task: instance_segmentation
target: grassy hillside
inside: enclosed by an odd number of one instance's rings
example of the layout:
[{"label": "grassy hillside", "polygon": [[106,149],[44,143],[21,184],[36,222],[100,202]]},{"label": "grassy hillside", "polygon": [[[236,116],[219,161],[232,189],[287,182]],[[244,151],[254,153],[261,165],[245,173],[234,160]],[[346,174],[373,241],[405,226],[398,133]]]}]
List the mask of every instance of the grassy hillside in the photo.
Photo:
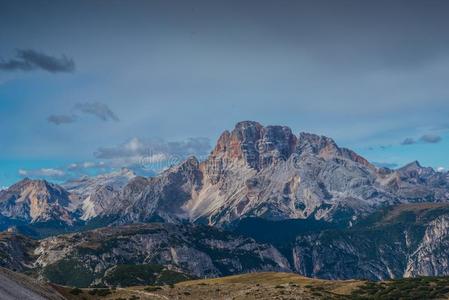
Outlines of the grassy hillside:
[{"label": "grassy hillside", "polygon": [[97,299],[128,299],[133,300],[142,299],[232,299],[236,300],[251,299],[282,299],[286,300],[295,299],[339,299],[366,300],[383,299],[387,300],[406,299],[449,299],[449,278],[432,278],[426,277],[411,279],[405,279],[377,282],[351,280],[345,281],[332,281],[307,278],[291,273],[268,273],[254,273],[210,279],[186,281],[172,285],[158,286],[141,286],[122,289],[74,289],[62,287],[56,287],[68,300],[75,300],[84,299],[88,300]]}]

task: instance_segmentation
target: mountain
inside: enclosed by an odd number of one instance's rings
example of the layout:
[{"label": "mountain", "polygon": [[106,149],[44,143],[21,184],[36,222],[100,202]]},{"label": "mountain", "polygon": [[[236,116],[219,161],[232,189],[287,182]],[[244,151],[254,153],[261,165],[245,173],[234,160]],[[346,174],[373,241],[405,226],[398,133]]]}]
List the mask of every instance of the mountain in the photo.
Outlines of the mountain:
[{"label": "mountain", "polygon": [[422,167],[419,162],[415,161],[393,172],[391,171],[387,172],[381,177],[388,189],[400,197],[403,202],[436,202],[447,201],[449,198],[449,172],[438,172],[429,167]]},{"label": "mountain", "polygon": [[111,201],[114,201],[119,192],[136,175],[131,171],[125,168],[115,172],[90,177],[86,176],[79,179],[71,180],[61,185],[50,183],[44,180],[33,180],[26,178],[13,185],[7,189],[0,191],[0,230],[4,230],[10,227],[16,227],[23,233],[37,237],[46,236],[59,233],[78,230],[86,225],[86,221],[94,218],[106,208],[112,205]]},{"label": "mountain", "polygon": [[31,180],[27,178],[0,192],[0,213],[2,217],[17,221],[29,223],[34,223],[52,221],[56,220],[68,224],[72,224],[75,219],[69,212],[69,207],[71,203],[68,192],[60,186],[48,182],[44,180]]},{"label": "mountain", "polygon": [[[140,177],[126,169],[109,174],[83,178],[58,185],[41,180],[25,179],[0,192],[0,229],[11,229],[0,237],[0,266],[33,273],[41,278],[62,284],[81,286],[166,283],[167,277],[181,279],[219,276],[264,270],[291,271],[307,276],[330,279],[366,278],[376,280],[405,277],[449,275],[449,189],[449,173],[436,171],[414,162],[396,170],[376,167],[351,150],[339,147],[331,138],[307,133],[295,134],[286,126],[263,126],[257,122],[245,121],[237,124],[233,130],[223,132],[208,158],[203,161],[191,157],[153,177]],[[30,240],[19,233],[37,238],[48,237],[40,240]],[[146,279],[138,282],[143,275]]]},{"label": "mountain", "polygon": [[422,167],[416,163],[397,170],[377,168],[355,152],[340,147],[330,138],[307,133],[293,134],[289,128],[284,126],[263,126],[256,122],[247,121],[238,123],[231,132],[225,131],[220,137],[216,146],[206,160],[199,162],[194,156],[153,178],[134,177],[117,195],[112,205],[102,211],[98,216],[115,218],[118,224],[156,220],[171,222],[180,222],[184,220],[226,227],[248,217],[256,217],[272,220],[305,219],[310,218],[349,225],[359,218],[385,206],[413,202],[443,202],[449,200],[449,174]]},{"label": "mountain", "polygon": [[120,170],[112,173],[102,174],[92,177],[86,176],[79,179],[71,180],[61,185],[70,193],[72,205],[72,210],[78,209],[81,213],[80,220],[87,220],[95,217],[112,204],[111,201],[116,197],[118,193],[130,180],[136,176],[134,172],[126,168]]},{"label": "mountain", "polygon": [[269,220],[312,219],[349,226],[358,219],[381,208],[402,203],[431,202],[447,202],[449,198],[449,173],[436,171],[421,166],[415,162],[397,170],[376,167],[351,150],[339,147],[331,138],[307,133],[293,134],[290,128],[283,126],[264,126],[254,121],[245,121],[236,124],[233,130],[222,133],[209,157],[200,163],[194,156],[154,177],[141,177],[126,169],[107,174],[70,181],[60,186],[41,180],[24,180],[0,192],[0,223],[4,229],[15,222],[35,223],[54,221],[71,226],[84,223],[107,224],[124,224],[157,221],[180,223],[186,222],[201,223],[222,227],[231,227],[245,218],[255,217]]}]

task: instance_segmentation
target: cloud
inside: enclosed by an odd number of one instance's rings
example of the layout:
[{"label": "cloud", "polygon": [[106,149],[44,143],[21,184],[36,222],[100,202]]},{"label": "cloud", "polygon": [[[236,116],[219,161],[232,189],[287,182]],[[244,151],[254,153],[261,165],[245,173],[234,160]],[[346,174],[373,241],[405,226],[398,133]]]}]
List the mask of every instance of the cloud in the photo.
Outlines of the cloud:
[{"label": "cloud", "polygon": [[182,157],[186,157],[192,155],[202,156],[207,154],[211,148],[209,139],[203,137],[189,138],[183,141],[167,142],[162,139],[143,140],[136,137],[124,143],[113,147],[100,147],[94,154],[96,158],[107,159],[142,156],[151,156],[161,154],[167,156],[173,155]]},{"label": "cloud", "polygon": [[75,115],[51,115],[47,118],[48,122],[56,124],[56,125],[67,124],[75,122],[77,119]]},{"label": "cloud", "polygon": [[25,177],[43,178],[62,179],[66,177],[66,173],[64,170],[52,168],[42,168],[40,169],[36,169],[30,170],[20,169],[18,172],[20,176]]},{"label": "cloud", "polygon": [[75,69],[75,64],[73,59],[67,58],[64,54],[60,58],[52,56],[30,49],[17,49],[16,52],[16,57],[8,60],[0,59],[0,70],[9,71],[14,71],[18,70],[23,71],[44,70],[52,73],[63,72],[73,72]]},{"label": "cloud", "polygon": [[101,161],[99,162],[91,162],[87,161],[85,162],[73,163],[68,166],[67,169],[71,171],[81,170],[94,169],[104,168],[107,167],[105,163]]},{"label": "cloud", "polygon": [[[93,115],[103,121],[107,121],[112,120],[117,122],[120,120],[117,116],[106,104],[98,102],[87,102],[85,103],[77,103],[73,108],[73,110],[81,114],[88,114]],[[47,121],[56,125],[67,124],[75,122],[78,120],[78,114],[75,113],[70,115],[66,114],[53,114],[47,117]]]},{"label": "cloud", "polygon": [[401,145],[410,145],[415,144],[419,142],[429,144],[429,143],[432,144],[439,143],[442,139],[442,137],[438,135],[434,134],[424,134],[417,140],[416,140],[412,138],[408,138],[404,139],[401,143]]},{"label": "cloud", "polygon": [[411,145],[416,143],[416,141],[412,138],[408,138],[404,139],[401,143],[401,145]]},{"label": "cloud", "polygon": [[189,156],[193,155],[201,159],[208,154],[211,148],[209,139],[201,137],[189,138],[183,141],[169,142],[159,139],[149,139],[145,140],[136,137],[116,146],[99,148],[94,154],[96,158],[106,160],[106,164],[112,168],[118,168],[125,167],[133,169],[137,173],[145,172],[148,174],[161,171],[173,165],[175,165]]},{"label": "cloud", "polygon": [[435,144],[433,143],[438,143],[442,140],[441,136],[433,134],[426,134],[422,136],[421,135],[420,141],[424,143],[430,143]]},{"label": "cloud", "polygon": [[21,177],[52,179],[56,181],[64,181],[85,176],[90,176],[114,171],[120,169],[125,168],[129,169],[142,176],[153,176],[159,172],[173,165],[175,165],[190,155],[195,155],[200,158],[208,154],[211,148],[209,139],[200,137],[195,138],[189,138],[183,141],[167,142],[161,139],[157,139],[145,140],[137,138],[133,138],[122,144],[116,146],[99,148],[94,154],[98,160],[76,162],[63,166],[55,168],[21,169],[18,172]]},{"label": "cloud", "polygon": [[445,170],[445,168],[443,167],[437,167],[436,171],[439,172],[444,172]]},{"label": "cloud", "polygon": [[104,121],[112,120],[117,122],[120,120],[119,119],[113,111],[105,104],[97,102],[91,103],[87,102],[85,103],[80,103],[76,104],[74,108],[79,111],[86,114],[90,114],[95,116]]}]

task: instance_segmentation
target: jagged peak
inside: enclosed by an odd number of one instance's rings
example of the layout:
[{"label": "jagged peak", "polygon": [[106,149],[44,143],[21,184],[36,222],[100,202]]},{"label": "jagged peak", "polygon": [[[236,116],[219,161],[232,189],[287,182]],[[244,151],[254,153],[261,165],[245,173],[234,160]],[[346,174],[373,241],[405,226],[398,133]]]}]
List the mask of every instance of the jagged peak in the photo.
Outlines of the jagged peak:
[{"label": "jagged peak", "polygon": [[288,126],[274,125],[270,125],[264,126],[257,122],[253,121],[243,121],[237,123],[234,129],[230,132],[226,130],[220,136],[214,149],[211,154],[213,158],[223,156],[231,160],[245,160],[252,167],[258,169],[270,161],[270,156],[276,152],[286,159],[293,153],[305,154],[307,153],[317,155],[323,158],[343,157],[365,165],[369,167],[373,167],[367,160],[349,149],[339,147],[333,139],[326,136],[303,132],[296,136]]},{"label": "jagged peak", "polygon": [[37,187],[49,187],[53,186],[53,184],[43,179],[31,179],[27,177],[17,182],[8,188],[8,190],[22,189],[22,188],[33,185]]},{"label": "jagged peak", "polygon": [[398,169],[398,171],[403,171],[416,170],[423,169],[422,165],[419,163],[420,162],[416,160],[409,163]]},{"label": "jagged peak", "polygon": [[245,120],[246,121],[241,121],[235,124],[234,130],[235,130],[245,129],[253,127],[257,128],[261,128],[264,126],[260,124],[261,123],[255,121]]},{"label": "jagged peak", "polygon": [[305,132],[300,132],[299,137],[299,143],[302,144],[308,144],[314,148],[312,149],[319,151],[324,148],[327,147],[331,147],[336,149],[340,149],[336,143],[332,138],[326,136]]}]

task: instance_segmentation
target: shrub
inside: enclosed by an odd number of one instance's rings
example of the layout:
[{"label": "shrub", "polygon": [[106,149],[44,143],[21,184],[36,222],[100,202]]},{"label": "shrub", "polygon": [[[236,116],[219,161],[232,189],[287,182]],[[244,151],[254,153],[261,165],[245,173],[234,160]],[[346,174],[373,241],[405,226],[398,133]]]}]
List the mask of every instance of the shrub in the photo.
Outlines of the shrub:
[{"label": "shrub", "polygon": [[149,286],[143,289],[146,291],[151,292],[153,292],[159,290],[161,290],[161,287],[155,286]]},{"label": "shrub", "polygon": [[74,288],[70,290],[70,294],[77,295],[81,294],[84,292],[80,289],[78,288]]}]

